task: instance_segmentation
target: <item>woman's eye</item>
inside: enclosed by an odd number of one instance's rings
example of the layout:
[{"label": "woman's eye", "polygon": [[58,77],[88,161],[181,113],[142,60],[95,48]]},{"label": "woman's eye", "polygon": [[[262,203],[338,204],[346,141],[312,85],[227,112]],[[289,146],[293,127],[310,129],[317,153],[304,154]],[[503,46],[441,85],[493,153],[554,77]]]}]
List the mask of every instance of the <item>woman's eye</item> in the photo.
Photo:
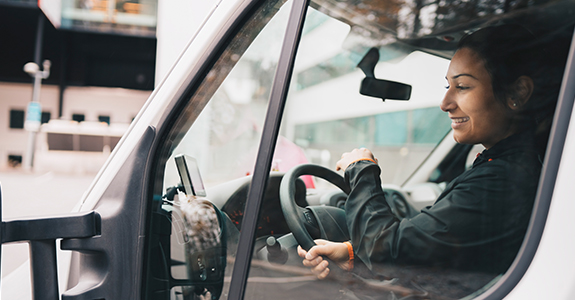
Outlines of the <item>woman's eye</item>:
[{"label": "woman's eye", "polygon": [[463,86],[457,86],[456,88],[461,90],[465,90],[470,88],[469,87]]},{"label": "woman's eye", "polygon": [[449,89],[451,87],[448,85],[444,87],[446,88],[444,89]]}]

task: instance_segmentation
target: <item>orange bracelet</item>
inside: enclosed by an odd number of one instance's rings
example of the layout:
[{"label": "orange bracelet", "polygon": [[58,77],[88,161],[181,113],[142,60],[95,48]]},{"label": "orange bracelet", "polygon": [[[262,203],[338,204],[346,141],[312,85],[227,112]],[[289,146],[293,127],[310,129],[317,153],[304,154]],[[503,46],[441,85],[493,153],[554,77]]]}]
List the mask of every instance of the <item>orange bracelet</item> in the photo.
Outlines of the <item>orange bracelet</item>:
[{"label": "orange bracelet", "polygon": [[343,242],[347,247],[349,259],[350,265],[350,270],[353,269],[354,254],[352,244],[348,241],[344,241],[346,242]]},{"label": "orange bracelet", "polygon": [[359,159],[358,159],[354,161],[351,162],[348,166],[359,161],[365,160],[370,161],[376,164],[378,163],[374,160],[369,158],[361,158]]}]

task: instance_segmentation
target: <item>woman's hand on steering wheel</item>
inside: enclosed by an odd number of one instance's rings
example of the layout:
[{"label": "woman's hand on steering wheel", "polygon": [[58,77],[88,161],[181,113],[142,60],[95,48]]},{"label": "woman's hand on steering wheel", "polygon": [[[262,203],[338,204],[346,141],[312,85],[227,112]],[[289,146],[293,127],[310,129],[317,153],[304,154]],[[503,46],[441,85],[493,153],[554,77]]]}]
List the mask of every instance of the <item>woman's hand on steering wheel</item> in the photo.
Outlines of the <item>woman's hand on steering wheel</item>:
[{"label": "woman's hand on steering wheel", "polygon": [[361,148],[359,149],[354,149],[350,152],[343,153],[341,158],[336,164],[336,169],[337,171],[341,170],[345,171],[350,164],[356,161],[364,159],[371,160],[377,164],[378,162],[377,158],[374,157],[373,153],[369,150],[365,148]]},{"label": "woman's hand on steering wheel", "polygon": [[318,245],[312,247],[309,251],[306,251],[298,245],[298,255],[303,258],[303,265],[311,268],[312,273],[319,279],[323,279],[327,277],[330,271],[329,267],[329,262],[321,256],[324,256],[335,262],[338,267],[349,272],[353,267],[353,263],[350,259],[348,250],[348,246],[344,243],[327,241],[328,240],[318,239],[313,241]]}]

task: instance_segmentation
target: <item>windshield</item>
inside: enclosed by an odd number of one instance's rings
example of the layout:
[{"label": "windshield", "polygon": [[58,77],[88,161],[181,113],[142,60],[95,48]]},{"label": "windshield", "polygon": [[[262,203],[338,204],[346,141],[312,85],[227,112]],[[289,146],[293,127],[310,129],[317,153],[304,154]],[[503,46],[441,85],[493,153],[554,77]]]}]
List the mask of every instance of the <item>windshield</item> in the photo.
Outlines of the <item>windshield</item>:
[{"label": "windshield", "polygon": [[[412,85],[410,101],[396,101],[364,96],[359,93],[364,74],[357,66],[371,45],[360,39],[349,39],[351,27],[343,22],[330,18],[312,8],[308,13],[309,24],[313,24],[304,31],[296,63],[291,92],[288,97],[288,103],[282,125],[282,136],[302,149],[310,162],[333,168],[343,152],[362,147],[371,149],[388,171],[381,175],[384,183],[401,184],[407,179],[450,130],[450,120],[438,107],[445,91],[445,74],[449,60],[402,45],[383,46],[379,48],[379,61],[375,67],[375,77]],[[280,139],[276,161],[280,171],[286,171],[292,167],[282,155],[282,139]]]},{"label": "windshield", "polygon": [[[273,164],[273,170],[284,172],[298,164],[310,162],[333,168],[339,155],[347,150],[359,147],[373,148],[392,171],[386,173],[382,179],[385,183],[402,184],[450,130],[450,121],[438,106],[446,89],[444,77],[449,61],[435,55],[419,51],[413,51],[412,47],[392,45],[380,48],[380,61],[374,70],[378,78],[403,82],[412,86],[410,101],[388,101],[359,95],[359,87],[364,74],[356,67],[369,47],[360,40],[348,41],[351,27],[343,22],[330,18],[314,9],[310,9],[295,66],[292,85]],[[173,154],[187,153],[198,158],[207,185],[215,185],[240,177],[252,174],[269,93],[266,85],[271,84],[275,64],[282,39],[260,35],[241,58],[202,113],[195,125],[187,134]],[[268,26],[268,30],[282,32],[280,14]],[[244,153],[238,157],[234,153]]]}]

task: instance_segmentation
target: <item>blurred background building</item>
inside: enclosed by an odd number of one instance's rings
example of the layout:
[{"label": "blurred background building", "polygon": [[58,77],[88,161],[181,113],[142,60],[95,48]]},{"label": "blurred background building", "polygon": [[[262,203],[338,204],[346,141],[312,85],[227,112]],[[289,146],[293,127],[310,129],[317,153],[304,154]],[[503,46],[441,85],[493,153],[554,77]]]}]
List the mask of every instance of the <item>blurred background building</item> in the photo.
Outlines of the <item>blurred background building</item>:
[{"label": "blurred background building", "polygon": [[[2,186],[2,214],[4,219],[67,213],[75,207],[94,177],[153,90],[167,74],[190,39],[219,0],[0,0],[0,182]],[[45,59],[51,62],[49,77],[43,79],[39,96],[39,131],[36,136],[34,165],[31,172],[25,172],[23,167],[31,133],[25,129],[27,109],[33,98],[33,78],[23,69],[30,62],[37,63],[41,72]],[[29,270],[24,263],[28,256],[27,243],[2,245],[2,277],[9,275],[18,267]],[[23,299],[30,299],[30,289],[22,287]],[[13,299],[3,294],[0,298]]]},{"label": "blurred background building", "polygon": [[42,125],[36,139],[35,147],[34,170],[46,170],[84,172],[96,172],[101,166],[145,101],[154,87],[156,66],[156,48],[157,0],[0,0],[0,138],[0,169],[21,166],[29,143],[29,133],[25,128],[27,108],[32,99],[34,79],[22,69],[27,62],[35,62],[41,69],[44,61],[49,60],[51,64],[49,77],[43,80],[39,99]]}]

